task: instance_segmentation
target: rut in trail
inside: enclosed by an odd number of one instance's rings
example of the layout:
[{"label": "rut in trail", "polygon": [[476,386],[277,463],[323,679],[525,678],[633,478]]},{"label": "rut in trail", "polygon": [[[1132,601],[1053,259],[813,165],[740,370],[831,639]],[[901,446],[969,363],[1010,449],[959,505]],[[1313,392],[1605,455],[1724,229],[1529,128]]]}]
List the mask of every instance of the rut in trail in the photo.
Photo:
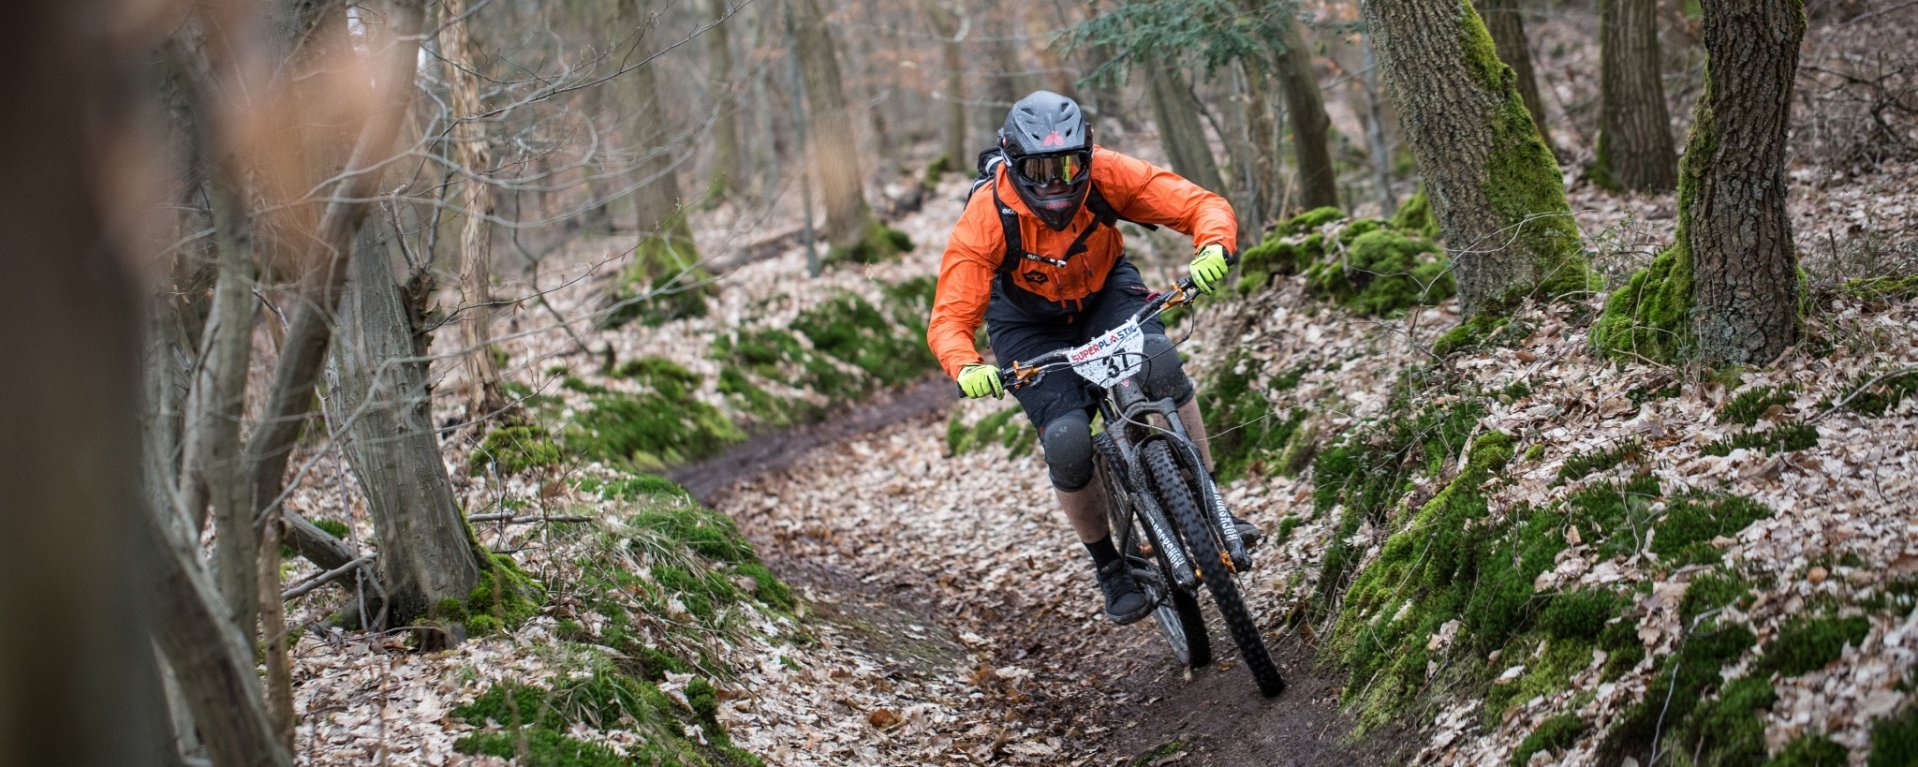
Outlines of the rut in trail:
[{"label": "rut in trail", "polygon": [[[946,420],[953,407],[1006,407],[1003,403],[954,403],[948,381],[933,379],[883,399],[834,426],[767,435],[724,457],[683,469],[673,477],[738,522],[779,575],[810,590],[821,618],[843,624],[896,676],[942,677],[968,692],[959,709],[980,724],[961,737],[920,744],[912,750],[953,763],[1122,764],[1144,754],[1188,753],[1191,765],[1354,765],[1398,763],[1405,739],[1389,729],[1348,745],[1349,724],[1335,707],[1340,683],[1319,673],[1309,648],[1276,628],[1279,606],[1269,597],[1282,574],[1257,567],[1241,580],[1290,687],[1273,702],[1261,699],[1211,607],[1206,607],[1220,662],[1187,676],[1173,661],[1153,621],[1120,628],[1104,620],[1083,551],[1061,520],[1037,453],[1008,456],[1003,447],[947,458]],[[1270,527],[1278,514],[1251,510],[1253,520]]]}]

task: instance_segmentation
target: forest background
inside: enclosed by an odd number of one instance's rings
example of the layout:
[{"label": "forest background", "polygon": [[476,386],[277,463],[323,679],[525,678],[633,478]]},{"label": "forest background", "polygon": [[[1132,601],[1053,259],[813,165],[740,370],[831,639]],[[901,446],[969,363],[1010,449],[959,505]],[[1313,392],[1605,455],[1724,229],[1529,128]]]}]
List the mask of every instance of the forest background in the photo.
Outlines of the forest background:
[{"label": "forest background", "polygon": [[[1918,4],[1893,0],[1628,0],[1048,2],[146,0],[24,4],[6,35],[7,284],[0,357],[10,361],[0,482],[14,532],[0,604],[0,764],[771,764],[1204,762],[1907,764],[1918,757],[1915,476],[1918,159]],[[953,404],[922,342],[938,258],[976,160],[1013,100],[1041,87],[1079,98],[1107,145],[1165,165],[1233,201],[1244,255],[1231,288],[1173,322],[1205,394],[1231,502],[1276,536],[1246,584],[1295,690],[1261,707],[1233,672],[1169,668],[1145,633],[1104,626],[1045,497],[1032,433],[1003,402]],[[1189,242],[1128,227],[1134,257],[1155,282],[1177,279]]]}]

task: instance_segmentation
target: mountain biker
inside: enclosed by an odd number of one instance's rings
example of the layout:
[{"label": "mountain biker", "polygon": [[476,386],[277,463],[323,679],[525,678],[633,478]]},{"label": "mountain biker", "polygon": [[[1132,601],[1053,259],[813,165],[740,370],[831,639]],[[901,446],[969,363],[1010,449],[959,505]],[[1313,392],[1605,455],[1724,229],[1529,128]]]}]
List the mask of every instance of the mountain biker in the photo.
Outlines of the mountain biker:
[{"label": "mountain biker", "polygon": [[[1079,345],[1123,323],[1147,301],[1148,291],[1136,267],[1125,258],[1117,219],[1166,226],[1193,237],[1196,252],[1188,267],[1199,290],[1209,294],[1224,282],[1228,250],[1236,240],[1237,222],[1228,201],[1165,169],[1095,144],[1092,128],[1072,98],[1040,90],[1015,103],[997,136],[1000,157],[985,186],[972,195],[951,234],[942,262],[928,329],[928,345],[968,398],[1004,395],[998,368],[984,363],[973,342],[978,325],[986,323],[989,344],[1001,361],[1027,360],[1060,348]],[[1090,417],[1096,406],[1093,390],[1077,375],[1051,375],[1013,394],[1038,429],[1051,482],[1069,523],[1092,558],[1108,618],[1122,624],[1140,620],[1154,607],[1133,581],[1108,531],[1103,487],[1094,481]],[[1174,399],[1180,418],[1211,471],[1212,459],[1194,388],[1159,318],[1144,322],[1148,360],[1140,379],[1150,396]],[[1260,531],[1234,516],[1248,550],[1256,543]]]}]

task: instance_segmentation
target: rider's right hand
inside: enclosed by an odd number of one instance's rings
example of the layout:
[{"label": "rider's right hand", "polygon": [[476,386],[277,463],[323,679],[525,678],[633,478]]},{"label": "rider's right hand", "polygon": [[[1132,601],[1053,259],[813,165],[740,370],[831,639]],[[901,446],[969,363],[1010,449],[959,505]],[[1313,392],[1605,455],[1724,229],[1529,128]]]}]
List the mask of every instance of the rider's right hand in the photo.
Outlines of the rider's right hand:
[{"label": "rider's right hand", "polygon": [[974,363],[963,366],[957,378],[957,382],[964,395],[969,398],[982,398],[989,395],[998,398],[1003,397],[1004,389],[998,368],[980,363]]}]

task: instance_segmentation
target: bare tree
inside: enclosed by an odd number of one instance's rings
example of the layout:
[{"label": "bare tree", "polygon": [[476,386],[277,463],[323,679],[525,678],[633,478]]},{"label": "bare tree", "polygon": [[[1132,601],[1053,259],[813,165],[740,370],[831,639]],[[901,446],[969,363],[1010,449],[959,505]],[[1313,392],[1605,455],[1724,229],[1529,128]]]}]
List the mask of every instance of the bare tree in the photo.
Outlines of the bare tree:
[{"label": "bare tree", "polygon": [[971,19],[960,6],[947,0],[923,0],[923,5],[940,39],[941,60],[944,70],[944,90],[942,95],[945,105],[945,117],[943,139],[944,155],[953,167],[965,169],[973,158],[973,150],[967,140],[966,112],[965,65],[962,46],[971,30]]},{"label": "bare tree", "polygon": [[441,51],[447,66],[451,95],[452,140],[460,162],[469,178],[460,184],[461,232],[459,240],[459,256],[462,305],[459,310],[461,339],[466,349],[464,363],[467,375],[466,396],[469,418],[479,419],[504,408],[506,402],[498,366],[492,351],[491,226],[494,192],[484,179],[493,167],[492,150],[478,95],[482,65],[477,54],[474,31],[466,0],[444,0]]},{"label": "bare tree", "polygon": [[1275,53],[1275,67],[1286,102],[1286,111],[1292,129],[1299,183],[1299,206],[1308,209],[1338,205],[1337,180],[1329,149],[1330,123],[1322,100],[1318,78],[1295,13],[1287,12],[1280,21],[1282,33],[1279,41],[1282,48]]},{"label": "bare tree", "polygon": [[1592,178],[1603,187],[1646,192],[1670,191],[1676,183],[1676,159],[1671,130],[1671,121],[1664,95],[1655,0],[1600,0],[1601,28],[1601,124]]},{"label": "bare tree", "polygon": [[1201,121],[1199,106],[1183,76],[1172,62],[1153,62],[1142,64],[1163,147],[1174,171],[1206,189],[1221,193],[1226,189]]},{"label": "bare tree", "polygon": [[712,99],[714,114],[711,131],[714,142],[713,170],[706,194],[716,201],[732,196],[747,177],[744,164],[745,159],[741,149],[737,116],[740,105],[737,98],[739,85],[734,74],[730,16],[734,10],[728,7],[728,0],[707,0],[711,28],[706,33],[712,69],[710,89],[717,97]]},{"label": "bare tree", "polygon": [[895,252],[889,240],[880,233],[863,192],[863,176],[833,39],[828,30],[819,0],[789,0],[790,24],[803,81],[808,108],[808,162],[820,184],[826,210],[826,238],[837,253],[850,254],[863,250],[870,253],[861,260],[880,258]]}]

